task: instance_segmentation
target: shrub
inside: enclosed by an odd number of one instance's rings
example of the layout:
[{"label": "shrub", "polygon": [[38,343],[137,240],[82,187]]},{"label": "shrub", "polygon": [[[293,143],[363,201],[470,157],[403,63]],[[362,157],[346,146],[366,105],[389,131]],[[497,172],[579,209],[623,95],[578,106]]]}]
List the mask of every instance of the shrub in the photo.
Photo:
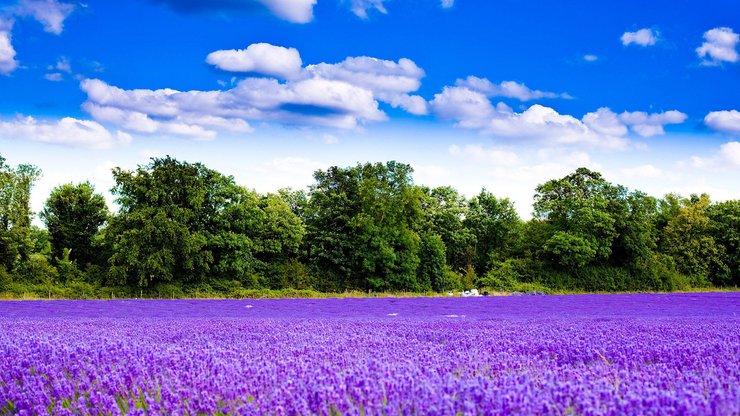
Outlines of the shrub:
[{"label": "shrub", "polygon": [[18,269],[18,273],[22,279],[24,281],[28,283],[50,283],[58,280],[58,272],[56,268],[51,265],[47,257],[41,254],[36,253],[29,255],[28,260],[20,265]]}]

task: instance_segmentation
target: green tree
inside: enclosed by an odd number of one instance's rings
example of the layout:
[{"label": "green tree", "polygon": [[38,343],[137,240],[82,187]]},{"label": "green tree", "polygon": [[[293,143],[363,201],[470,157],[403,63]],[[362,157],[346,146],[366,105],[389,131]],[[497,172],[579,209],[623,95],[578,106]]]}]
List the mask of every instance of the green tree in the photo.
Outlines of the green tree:
[{"label": "green tree", "polygon": [[[126,171],[115,167],[113,174],[116,184],[112,191],[116,195],[120,210],[119,215],[113,218],[106,234],[111,240],[111,274],[119,283],[128,283],[144,287],[159,283],[176,282],[205,282],[214,260],[213,247],[209,247],[209,240],[217,230],[218,215],[235,199],[236,188],[233,178],[225,176],[198,163],[193,164],[178,161],[168,156],[164,158],[153,158],[150,164],[138,167],[136,171]],[[228,243],[239,246],[241,241]]]},{"label": "green tree", "polygon": [[619,215],[624,212],[622,198],[626,191],[623,187],[615,186],[604,180],[600,173],[579,167],[575,172],[563,178],[549,181],[537,187],[534,206],[534,214],[536,218],[546,220],[550,225],[553,233],[544,246],[545,252],[549,257],[550,261],[565,268],[580,267],[593,263],[607,261],[612,253],[612,245],[618,234],[616,225]]},{"label": "green tree", "polygon": [[41,174],[40,170],[34,166],[25,163],[13,168],[5,163],[5,158],[0,155],[0,265],[4,266],[7,271],[12,271],[23,262],[27,261],[32,252],[31,229],[31,223],[30,196],[33,185],[37,181]]},{"label": "green tree", "polygon": [[262,285],[275,289],[285,288],[291,286],[291,276],[287,275],[289,269],[294,270],[297,266],[293,262],[297,260],[300,248],[305,232],[305,226],[299,217],[292,211],[290,206],[279,195],[271,194],[261,196],[244,188],[238,188],[237,196],[218,216],[218,229],[212,236],[217,276],[223,278],[230,277],[249,282],[250,276],[257,275],[263,278]]},{"label": "green tree", "polygon": [[420,239],[416,231],[422,215],[420,204],[421,195],[417,187],[413,186],[411,166],[395,162],[368,164],[345,168],[334,167],[315,173],[316,184],[312,186],[309,206],[307,210],[307,236],[310,246],[310,257],[314,268],[331,279],[323,284],[335,290],[351,289],[376,290],[418,290],[416,272],[419,262],[418,254]]},{"label": "green tree", "polygon": [[431,232],[425,232],[420,235],[420,249],[419,254],[420,262],[417,271],[418,288],[422,291],[428,291],[433,290],[439,292],[447,289],[446,279],[447,271],[446,264],[445,245],[441,238],[438,234]]},{"label": "green tree", "polygon": [[475,235],[464,225],[464,220],[467,216],[468,210],[468,203],[454,188],[447,186],[431,188],[421,186],[420,190],[422,194],[421,205],[425,220],[421,224],[422,232],[431,232],[438,235],[443,242],[446,255],[446,263],[455,270],[461,271],[473,262],[475,243]]},{"label": "green tree", "polygon": [[716,275],[716,280],[718,284],[740,286],[740,200],[733,200],[714,204],[709,209],[707,213],[712,222],[711,227],[711,234],[717,244],[723,248],[722,253],[722,261],[726,268],[715,271]]},{"label": "green tree", "polygon": [[611,205],[615,207],[620,207],[620,209],[612,210],[612,214],[615,219],[615,229],[617,234],[612,247],[612,264],[619,266],[633,266],[639,262],[651,260],[657,247],[658,231],[656,227],[657,207],[657,200],[640,191],[633,191]]},{"label": "green tree", "polygon": [[478,275],[483,275],[494,262],[502,261],[511,256],[513,250],[517,244],[516,239],[521,226],[521,221],[511,201],[507,198],[498,198],[483,188],[479,194],[470,200],[464,223],[465,226],[474,237],[474,266]]},{"label": "green tree", "polygon": [[722,261],[723,252],[722,247],[716,243],[712,235],[712,225],[708,213],[710,202],[709,196],[705,194],[695,198],[687,205],[681,208],[676,216],[671,219],[663,230],[662,247],[663,252],[673,257],[677,267],[680,272],[692,278],[694,286],[704,284],[712,277],[724,275],[726,267]]},{"label": "green tree", "polygon": [[57,259],[65,258],[64,251],[69,250],[67,257],[69,261],[76,262],[83,270],[97,258],[97,249],[94,245],[94,238],[107,219],[109,214],[105,200],[103,196],[95,193],[94,188],[88,181],[78,184],[64,184],[53,189],[40,215],[45,224],[50,236],[53,257]]}]

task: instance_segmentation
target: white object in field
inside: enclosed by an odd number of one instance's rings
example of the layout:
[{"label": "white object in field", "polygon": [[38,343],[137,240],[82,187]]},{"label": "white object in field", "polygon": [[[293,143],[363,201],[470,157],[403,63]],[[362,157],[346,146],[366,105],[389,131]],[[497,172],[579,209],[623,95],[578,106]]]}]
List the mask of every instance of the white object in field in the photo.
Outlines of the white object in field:
[{"label": "white object in field", "polygon": [[462,296],[465,297],[475,297],[482,296],[478,291],[477,289],[470,289],[472,290],[462,292]]},{"label": "white object in field", "polygon": [[453,296],[454,295],[453,292],[451,292],[451,291],[447,293],[447,296]]}]

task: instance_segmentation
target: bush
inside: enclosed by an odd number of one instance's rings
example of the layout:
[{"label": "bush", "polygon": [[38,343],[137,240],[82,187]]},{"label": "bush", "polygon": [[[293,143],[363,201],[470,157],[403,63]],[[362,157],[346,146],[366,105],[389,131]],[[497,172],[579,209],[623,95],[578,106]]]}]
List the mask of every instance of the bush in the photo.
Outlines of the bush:
[{"label": "bush", "polygon": [[33,284],[44,283],[49,284],[58,280],[58,272],[56,268],[51,265],[47,257],[41,254],[36,253],[29,255],[28,260],[20,265],[18,269],[18,274],[24,282]]},{"label": "bush", "polygon": [[464,290],[469,290],[475,287],[475,284],[478,279],[478,277],[473,266],[472,265],[468,265],[464,273],[461,278],[461,283],[460,288]]},{"label": "bush", "polygon": [[646,260],[642,259],[638,260],[635,265],[635,272],[651,289],[664,291],[687,290],[692,286],[692,282],[690,278],[680,273],[677,268],[671,256],[663,254],[653,254],[651,258]]},{"label": "bush", "polygon": [[494,263],[493,267],[486,275],[479,279],[477,283],[479,287],[495,291],[518,292],[530,292],[534,291],[548,293],[552,292],[549,288],[537,283],[527,282],[520,281],[522,275],[518,269],[527,264],[517,259],[509,259],[505,261]]},{"label": "bush", "polygon": [[64,249],[63,256],[62,258],[58,258],[56,259],[58,275],[60,282],[76,282],[82,279],[83,275],[81,271],[77,268],[76,262],[71,261],[69,257],[71,249]]},{"label": "bush", "polygon": [[441,291],[457,290],[461,290],[463,287],[463,276],[459,273],[446,266],[445,274],[445,278],[441,285]]},{"label": "bush", "polygon": [[80,281],[71,281],[66,284],[64,288],[64,297],[67,298],[90,299],[95,299],[99,297],[98,290],[92,285],[88,283]]},{"label": "bush", "polygon": [[492,269],[476,282],[477,286],[504,291],[513,290],[514,286],[518,283],[519,275],[515,269],[511,260],[505,260],[507,261],[493,263]]},{"label": "bush", "polygon": [[246,287],[256,289],[264,286],[274,290],[279,289],[298,289],[303,290],[311,288],[311,277],[306,266],[296,259],[289,259],[289,260],[273,265],[267,268],[265,281],[262,286],[256,281],[248,281]]},{"label": "bush", "polygon": [[11,274],[7,272],[4,265],[0,265],[0,290],[3,290],[9,285],[13,282],[13,278]]},{"label": "bush", "polygon": [[165,283],[161,283],[154,286],[150,289],[145,291],[145,295],[152,297],[161,298],[182,298],[186,296],[181,286],[175,284]]}]

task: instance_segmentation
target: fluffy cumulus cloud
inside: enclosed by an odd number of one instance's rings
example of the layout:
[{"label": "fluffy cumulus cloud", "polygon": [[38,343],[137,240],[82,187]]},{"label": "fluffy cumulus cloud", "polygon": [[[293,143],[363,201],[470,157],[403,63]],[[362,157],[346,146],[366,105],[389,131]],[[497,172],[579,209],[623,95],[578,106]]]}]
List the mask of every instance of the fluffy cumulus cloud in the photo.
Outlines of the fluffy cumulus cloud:
[{"label": "fluffy cumulus cloud", "polygon": [[734,63],[740,60],[736,47],[740,41],[740,36],[728,27],[720,27],[706,31],[703,35],[704,41],[701,46],[696,49],[696,53],[702,60],[702,64],[710,66],[718,65],[724,62]]},{"label": "fluffy cumulus cloud", "polygon": [[648,28],[644,28],[638,30],[634,32],[625,32],[621,37],[622,45],[627,46],[633,44],[638,45],[644,47],[655,45],[657,41],[658,37],[658,33]]},{"label": "fluffy cumulus cloud", "polygon": [[15,59],[16,53],[11,41],[11,36],[12,22],[0,18],[0,74],[8,74],[12,72],[17,68],[18,64],[17,60]]},{"label": "fluffy cumulus cloud", "polygon": [[33,18],[43,25],[45,31],[51,33],[58,35],[62,33],[64,21],[73,11],[75,7],[73,4],[61,3],[56,0],[21,0],[13,10],[16,15],[21,16],[29,16]]},{"label": "fluffy cumulus cloud", "polygon": [[723,144],[720,147],[720,154],[722,158],[736,167],[740,167],[740,142],[734,141]]},{"label": "fluffy cumulus cloud", "polygon": [[643,137],[650,137],[665,134],[664,126],[668,124],[681,124],[687,119],[687,115],[676,110],[666,111],[667,112],[649,114],[645,112],[624,112],[619,115],[619,119],[626,125],[630,126],[634,132]]},{"label": "fluffy cumulus cloud", "polygon": [[488,97],[499,97],[514,98],[523,101],[528,101],[545,98],[560,98],[571,99],[572,97],[566,93],[558,93],[536,90],[531,89],[524,84],[513,81],[504,81],[499,84],[494,83],[485,78],[481,78],[473,76],[470,76],[465,79],[457,79],[456,86],[465,88],[482,93]]},{"label": "fluffy cumulus cloud", "polygon": [[264,43],[257,43],[248,46],[245,50],[221,50],[210,53],[206,58],[206,62],[224,71],[237,72],[254,72],[278,77],[282,79],[291,79],[300,76],[302,69],[302,63],[299,52],[293,48],[287,48]]},{"label": "fluffy cumulus cloud", "polygon": [[413,114],[427,114],[427,103],[422,97],[409,94],[419,89],[422,79],[425,75],[424,71],[420,68],[410,59],[402,58],[397,62],[367,57],[350,57],[339,63],[335,64],[323,63],[306,67],[306,71],[315,77],[348,83],[373,92],[376,98],[395,107],[400,107]]},{"label": "fluffy cumulus cloud", "polygon": [[295,49],[276,46],[265,43],[253,44],[242,50],[219,50],[208,55],[205,61],[225,71],[236,72],[252,72],[298,82],[313,78],[342,82],[371,91],[376,99],[388,103],[394,107],[400,107],[413,114],[427,114],[426,102],[422,97],[410,95],[410,93],[418,90],[425,72],[410,60],[402,57],[398,62],[378,59],[370,57],[349,57],[343,61],[335,64],[321,63],[303,68],[299,52]]},{"label": "fluffy cumulus cloud", "polygon": [[95,148],[109,148],[116,145],[125,144],[131,141],[131,136],[124,132],[111,133],[103,126],[95,121],[83,120],[67,117],[57,120],[44,121],[28,116],[4,121],[0,120],[0,139],[13,140],[28,140],[54,144]]},{"label": "fluffy cumulus cloud", "polygon": [[695,168],[708,169],[723,171],[728,169],[733,170],[740,168],[740,142],[734,141],[722,144],[717,152],[713,155],[709,157],[705,157],[693,156],[690,160],[690,165]]},{"label": "fluffy cumulus cloud", "polygon": [[353,128],[364,122],[386,120],[385,114],[378,109],[378,102],[374,100],[371,92],[347,83],[316,78],[310,78],[298,81],[282,83],[275,79],[257,78],[248,78],[239,82],[234,88],[223,91],[189,91],[183,92],[169,89],[151,90],[123,90],[99,80],[84,80],[80,87],[89,96],[83,107],[96,120],[115,124],[126,130],[144,133],[163,133],[202,139],[214,138],[220,130],[241,133],[252,131],[247,120],[271,121],[290,124],[305,124],[341,128]]},{"label": "fluffy cumulus cloud", "polygon": [[426,114],[428,103],[421,97],[410,94],[419,88],[425,72],[409,59],[390,61],[367,57],[351,57],[335,64],[322,63],[303,67],[298,50],[257,43],[243,50],[219,51],[208,56],[208,62],[226,71],[259,73],[267,77],[249,77],[236,81],[228,89],[208,91],[180,91],[166,88],[155,90],[143,89],[125,90],[96,79],[86,79],[81,82],[81,89],[88,95],[83,107],[96,121],[114,124],[125,130],[140,133],[155,133],[209,139],[217,136],[220,131],[243,133],[251,131],[250,121],[264,121],[285,124],[298,124],[350,129],[373,122],[385,121],[388,117],[379,107],[380,101],[415,114]]},{"label": "fluffy cumulus cloud", "polygon": [[581,119],[568,115],[559,113],[552,108],[536,104],[521,112],[517,112],[502,102],[495,105],[482,92],[463,86],[444,87],[443,92],[436,94],[430,105],[433,112],[440,118],[454,121],[457,126],[503,137],[511,137],[541,139],[557,143],[584,143],[613,148],[621,148],[627,144],[626,138],[630,130],[639,135],[645,137],[664,134],[663,125],[681,123],[686,119],[686,114],[673,110],[662,113],[626,112],[618,115],[606,107],[587,114]]},{"label": "fluffy cumulus cloud", "polygon": [[732,134],[740,134],[740,111],[735,110],[716,111],[708,113],[705,117],[704,122],[707,126],[715,130]]},{"label": "fluffy cumulus cloud", "polygon": [[223,98],[218,91],[204,92],[199,91],[183,92],[169,89],[151,90],[140,89],[134,90],[125,90],[109,85],[103,81],[86,79],[81,82],[81,88],[89,96],[83,107],[95,120],[114,124],[125,130],[140,133],[158,133],[189,137],[199,139],[213,139],[219,130],[247,132],[252,129],[243,119],[227,115],[225,110],[219,113],[218,108],[224,106]]}]

